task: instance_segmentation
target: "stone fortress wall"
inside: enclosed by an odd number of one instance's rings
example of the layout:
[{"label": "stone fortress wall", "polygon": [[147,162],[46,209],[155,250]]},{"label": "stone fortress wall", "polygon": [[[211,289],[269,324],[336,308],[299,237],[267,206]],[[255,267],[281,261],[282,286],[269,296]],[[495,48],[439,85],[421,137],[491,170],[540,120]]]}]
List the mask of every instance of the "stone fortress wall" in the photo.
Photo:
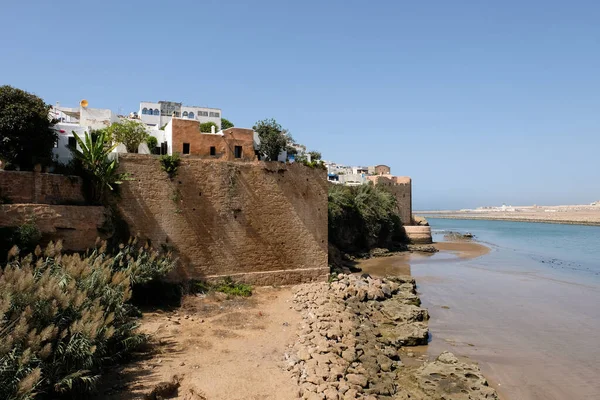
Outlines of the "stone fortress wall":
[{"label": "stone fortress wall", "polygon": [[156,158],[128,153],[119,157],[121,171],[131,173],[132,180],[124,183],[121,188],[120,212],[129,226],[131,234],[139,234],[142,239],[149,239],[153,246],[173,246],[180,258],[182,267],[171,277],[176,280],[199,279],[213,280],[229,275],[235,280],[262,285],[295,283],[326,279],[328,273],[327,182],[324,171],[294,164],[255,162],[234,162],[184,157],[174,178],[169,179]]},{"label": "stone fortress wall", "polygon": [[82,251],[93,246],[97,238],[102,236],[101,229],[107,219],[104,207],[100,206],[84,206],[85,201],[82,192],[82,182],[79,177],[33,172],[0,170],[0,228],[15,228],[27,223],[32,223],[36,225],[42,234],[42,245],[49,241],[63,240],[65,250]]}]

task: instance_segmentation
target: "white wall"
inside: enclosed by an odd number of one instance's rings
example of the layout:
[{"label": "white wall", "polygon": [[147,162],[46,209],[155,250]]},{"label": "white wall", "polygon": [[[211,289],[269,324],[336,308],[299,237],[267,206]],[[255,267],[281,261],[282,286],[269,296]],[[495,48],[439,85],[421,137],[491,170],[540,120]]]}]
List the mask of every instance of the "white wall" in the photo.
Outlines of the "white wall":
[{"label": "white wall", "polygon": [[[214,122],[217,126],[217,131],[221,130],[221,123],[222,113],[221,109],[204,107],[190,106],[181,105],[181,114],[179,118],[191,119],[201,122],[199,123]],[[138,113],[140,119],[143,123],[153,125],[158,129],[167,124],[172,119],[172,115],[167,116],[142,114],[142,110],[145,108],[154,110],[156,109],[161,110],[161,105],[157,102],[140,102],[140,107]],[[183,112],[194,112],[194,118],[183,117]],[[219,117],[210,116],[212,113],[218,113]],[[207,116],[200,115],[205,112],[209,115]]]},{"label": "white wall", "polygon": [[115,113],[114,115],[111,110],[107,109],[89,108],[90,107],[85,108],[81,107],[80,110],[80,118],[79,122],[81,126],[88,127],[92,129],[101,129],[110,126],[112,123],[120,121],[119,120]]},{"label": "white wall", "polygon": [[[87,128],[76,124],[59,123],[53,126],[58,135],[57,147],[53,148],[53,158],[64,165],[72,159],[72,153],[68,147],[68,138],[73,136],[73,131],[83,140],[88,129]],[[77,145],[77,149],[81,150],[80,145]]]},{"label": "white wall", "polygon": [[173,122],[169,122],[166,126],[164,130],[164,135],[167,142],[167,154],[172,156],[173,152],[172,123]]}]

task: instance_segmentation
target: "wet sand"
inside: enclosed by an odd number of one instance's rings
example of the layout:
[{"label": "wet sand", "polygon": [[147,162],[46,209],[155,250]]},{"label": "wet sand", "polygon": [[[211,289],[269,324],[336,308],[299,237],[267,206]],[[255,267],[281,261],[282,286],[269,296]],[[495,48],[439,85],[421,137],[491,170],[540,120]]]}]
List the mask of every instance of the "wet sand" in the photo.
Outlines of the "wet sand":
[{"label": "wet sand", "polygon": [[[411,263],[416,263],[425,261],[432,258],[435,254],[414,252],[413,253],[406,252],[387,257],[374,257],[370,259],[361,260],[358,265],[364,273],[368,273],[374,276],[383,277],[391,275],[411,275]],[[462,259],[470,259],[482,256],[490,252],[490,248],[481,244],[469,241],[462,242],[440,242],[432,244],[440,251],[457,256]],[[451,258],[443,258],[439,261],[445,261]]]},{"label": "wet sand", "polygon": [[487,378],[503,399],[533,400],[588,399],[600,398],[600,309],[600,288],[591,284],[584,285],[547,278],[519,264],[507,269],[495,269],[494,264],[486,264],[487,257],[479,257],[487,252],[478,243],[437,243],[440,253],[428,257],[407,255],[400,259],[375,259],[364,265],[367,272],[375,274],[380,271],[387,273],[408,263],[410,272],[417,280],[421,299],[431,316],[429,323],[431,338],[427,351],[431,358],[446,350],[477,362]]}]

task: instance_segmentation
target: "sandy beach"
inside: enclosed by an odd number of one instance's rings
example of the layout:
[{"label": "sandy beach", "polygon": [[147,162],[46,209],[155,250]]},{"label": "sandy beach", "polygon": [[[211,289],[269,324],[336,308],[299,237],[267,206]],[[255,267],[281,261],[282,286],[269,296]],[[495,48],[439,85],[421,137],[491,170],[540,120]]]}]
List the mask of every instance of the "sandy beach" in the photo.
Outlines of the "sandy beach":
[{"label": "sandy beach", "polygon": [[[470,399],[498,399],[497,395],[473,361],[444,351],[434,355],[425,351],[429,335],[427,310],[420,307],[414,279],[409,276],[397,276],[410,270],[408,261],[427,260],[428,255],[416,253],[365,260],[363,267],[375,275],[379,265],[383,274],[391,273],[396,276],[383,279],[365,277],[359,273],[347,275],[340,274],[331,282],[318,282],[290,287],[258,287],[250,298],[231,298],[221,293],[185,297],[182,308],[144,313],[141,329],[152,336],[152,353],[142,355],[104,379],[101,385],[102,398],[125,400],[143,397],[154,399],[150,394],[163,387],[174,385],[175,397],[188,400],[309,399],[356,399],[371,400],[386,398],[423,400],[435,398]],[[455,253],[461,257],[473,257],[486,251],[486,247],[471,243],[447,243],[439,247],[448,254]]]},{"label": "sandy beach", "polygon": [[600,206],[590,206],[582,205],[580,206],[529,206],[508,208],[510,211],[504,211],[500,209],[491,210],[485,209],[450,211],[426,211],[416,212],[417,215],[426,217],[448,219],[498,220],[526,222],[537,222],[586,225],[600,225]]}]

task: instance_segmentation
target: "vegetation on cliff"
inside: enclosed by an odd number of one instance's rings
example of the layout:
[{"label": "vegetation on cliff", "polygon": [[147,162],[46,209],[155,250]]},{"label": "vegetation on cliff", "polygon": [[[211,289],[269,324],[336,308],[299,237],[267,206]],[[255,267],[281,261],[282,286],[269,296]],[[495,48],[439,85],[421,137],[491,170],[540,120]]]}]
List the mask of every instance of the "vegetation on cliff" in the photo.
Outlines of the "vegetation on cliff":
[{"label": "vegetation on cliff", "polygon": [[80,149],[73,147],[71,150],[75,158],[77,166],[75,168],[83,179],[86,187],[85,191],[89,201],[93,203],[98,203],[106,200],[106,193],[115,191],[116,187],[121,184],[123,180],[127,179],[127,174],[117,172],[118,164],[116,159],[111,159],[110,154],[117,145],[110,145],[110,141],[109,134],[104,130],[100,130],[90,135],[86,131],[83,139],[74,134]]},{"label": "vegetation on cliff", "polygon": [[106,130],[108,137],[114,141],[114,142],[123,144],[129,153],[137,153],[140,144],[146,142],[150,135],[147,133],[145,125],[139,121],[129,120],[122,120],[124,121],[112,123]]},{"label": "vegetation on cliff", "polygon": [[52,159],[52,150],[57,139],[57,134],[51,127],[52,121],[49,120],[49,114],[50,106],[44,103],[42,99],[35,95],[13,87],[6,85],[0,87],[0,161],[6,162],[8,167],[17,166],[22,170],[30,170],[37,163],[48,165]]},{"label": "vegetation on cliff", "polygon": [[218,127],[216,123],[212,122],[206,122],[204,123],[200,123],[199,126],[200,132],[205,133],[211,133],[212,129],[212,127],[215,127],[215,130],[218,130]]},{"label": "vegetation on cliff", "polygon": [[265,119],[255,123],[253,129],[258,135],[260,142],[258,146],[258,150],[261,155],[265,156],[268,161],[277,161],[280,153],[293,143],[293,139],[287,130],[282,127],[275,119]]},{"label": "vegetation on cliff", "polygon": [[64,393],[81,394],[92,390],[104,367],[121,359],[146,340],[146,336],[137,332],[139,311],[128,302],[138,286],[162,277],[175,266],[170,254],[161,255],[146,246],[139,248],[134,240],[121,247],[115,256],[111,255],[103,244],[84,255],[63,255],[61,243],[50,244],[43,250],[38,247],[34,253],[20,258],[17,247],[10,251],[8,262],[0,272],[0,375],[0,392],[4,398],[19,400],[31,399],[37,396],[55,398]]},{"label": "vegetation on cliff", "polygon": [[229,129],[230,128],[234,127],[234,125],[231,121],[227,120],[229,119],[221,118],[221,130]]},{"label": "vegetation on cliff", "polygon": [[331,185],[328,194],[328,218],[329,242],[343,252],[348,253],[360,253],[376,247],[390,247],[403,239],[400,219],[397,208],[396,198],[382,186],[372,185],[362,185],[353,187],[337,185]]}]

